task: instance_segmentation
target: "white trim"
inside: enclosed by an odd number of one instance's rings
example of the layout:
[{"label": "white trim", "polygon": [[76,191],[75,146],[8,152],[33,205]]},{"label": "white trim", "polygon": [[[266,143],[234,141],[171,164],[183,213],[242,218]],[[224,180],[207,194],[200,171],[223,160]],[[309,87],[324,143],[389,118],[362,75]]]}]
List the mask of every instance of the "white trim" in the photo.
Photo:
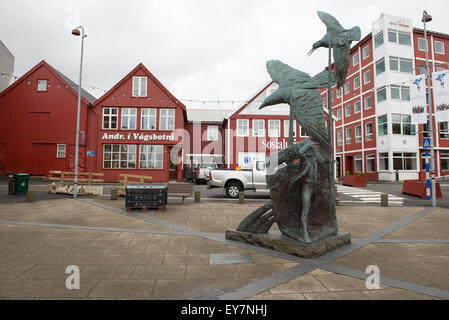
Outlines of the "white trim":
[{"label": "white trim", "polygon": [[[236,136],[239,137],[248,137],[249,135],[249,119],[236,119]],[[239,121],[246,121],[247,125],[246,124],[246,129],[247,133],[245,134],[239,134],[239,124],[238,126]]]}]

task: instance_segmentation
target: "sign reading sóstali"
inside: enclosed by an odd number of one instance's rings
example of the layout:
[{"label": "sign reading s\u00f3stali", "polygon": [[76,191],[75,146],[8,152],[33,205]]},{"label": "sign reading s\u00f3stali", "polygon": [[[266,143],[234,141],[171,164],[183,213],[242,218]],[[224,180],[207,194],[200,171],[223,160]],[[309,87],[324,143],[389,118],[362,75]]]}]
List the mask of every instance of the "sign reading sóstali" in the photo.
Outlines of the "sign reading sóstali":
[{"label": "sign reading s\u00f3stali", "polygon": [[273,149],[280,150],[284,149],[288,147],[288,143],[286,140],[280,141],[276,140],[270,141],[263,140],[262,143],[263,148],[266,149]]},{"label": "sign reading s\u00f3stali", "polygon": [[174,134],[168,135],[164,134],[160,134],[152,133],[154,134],[134,133],[123,134],[119,133],[104,133],[101,139],[104,140],[132,140],[153,141],[175,141],[175,136]]}]

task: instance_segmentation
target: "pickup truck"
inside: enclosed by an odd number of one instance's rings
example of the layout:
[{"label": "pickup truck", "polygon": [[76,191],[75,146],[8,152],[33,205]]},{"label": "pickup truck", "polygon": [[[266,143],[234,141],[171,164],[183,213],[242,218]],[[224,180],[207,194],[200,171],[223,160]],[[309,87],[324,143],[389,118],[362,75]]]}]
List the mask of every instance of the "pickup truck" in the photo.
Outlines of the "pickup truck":
[{"label": "pickup truck", "polygon": [[208,188],[225,188],[227,196],[231,198],[238,198],[239,192],[246,190],[267,189],[265,161],[260,161],[256,160],[253,163],[252,169],[244,169],[240,170],[230,169],[214,169],[209,171],[209,180],[207,184]]},{"label": "pickup truck", "polygon": [[217,169],[217,165],[214,163],[201,163],[198,167],[194,178],[194,182],[195,184],[199,184],[205,182],[209,179],[209,171],[213,169]]}]

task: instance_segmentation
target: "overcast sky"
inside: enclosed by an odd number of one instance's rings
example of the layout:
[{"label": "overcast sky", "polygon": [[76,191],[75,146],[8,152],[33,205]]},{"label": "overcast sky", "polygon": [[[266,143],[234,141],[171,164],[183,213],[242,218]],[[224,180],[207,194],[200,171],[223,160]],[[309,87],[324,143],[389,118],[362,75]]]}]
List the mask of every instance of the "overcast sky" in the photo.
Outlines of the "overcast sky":
[{"label": "overcast sky", "polygon": [[[312,57],[306,56],[312,45],[325,34],[325,27],[315,12],[321,10],[333,14],[347,29],[357,25],[362,28],[362,38],[371,31],[371,23],[384,13],[412,18],[414,27],[422,28],[421,17],[424,8],[434,17],[428,28],[432,30],[449,33],[449,2],[445,0],[412,1],[358,0],[327,1],[321,0],[306,1],[292,0],[195,0],[63,1],[1,0],[0,5],[0,38],[15,57],[15,75],[21,76],[43,59],[78,83],[80,48],[80,38],[71,35],[71,28],[82,24],[86,31],[83,74],[83,83],[108,90],[137,65],[140,61],[179,99],[222,100],[246,100],[270,80],[265,68],[266,60],[278,59],[298,69],[313,74],[322,70],[327,62],[327,50],[316,50]],[[105,92],[100,90],[88,90],[97,98]]]}]

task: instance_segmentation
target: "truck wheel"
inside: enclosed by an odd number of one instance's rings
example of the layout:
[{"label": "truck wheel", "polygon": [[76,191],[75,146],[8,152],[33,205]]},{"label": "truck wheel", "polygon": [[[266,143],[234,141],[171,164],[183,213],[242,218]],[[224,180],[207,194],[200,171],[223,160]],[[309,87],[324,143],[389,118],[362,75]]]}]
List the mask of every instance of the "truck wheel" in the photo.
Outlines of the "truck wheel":
[{"label": "truck wheel", "polygon": [[240,183],[236,182],[231,182],[227,185],[226,189],[226,193],[229,198],[233,198],[237,199],[239,195],[239,192],[243,191],[243,188],[242,188]]}]

